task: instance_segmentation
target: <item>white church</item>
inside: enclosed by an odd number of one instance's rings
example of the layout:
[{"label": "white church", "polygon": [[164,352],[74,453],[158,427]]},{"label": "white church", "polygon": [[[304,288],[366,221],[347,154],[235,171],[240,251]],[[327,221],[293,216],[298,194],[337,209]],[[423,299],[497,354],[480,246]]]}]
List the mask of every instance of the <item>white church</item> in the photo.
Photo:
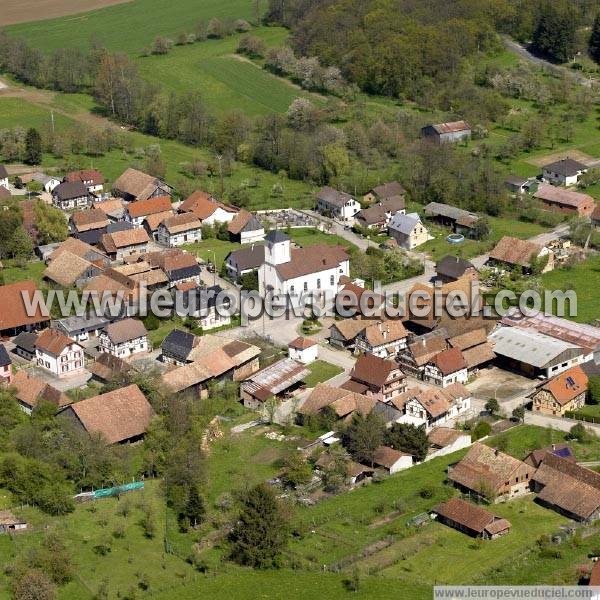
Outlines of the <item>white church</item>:
[{"label": "white church", "polygon": [[338,291],[339,277],[349,276],[349,257],[347,253],[342,247],[323,244],[316,245],[304,248],[291,248],[291,242],[289,237],[280,231],[273,230],[265,237],[265,259],[258,272],[259,292],[264,297],[267,291],[272,291],[281,296],[288,295],[296,298],[294,304],[298,305],[301,295],[310,292],[322,292],[333,298]]}]

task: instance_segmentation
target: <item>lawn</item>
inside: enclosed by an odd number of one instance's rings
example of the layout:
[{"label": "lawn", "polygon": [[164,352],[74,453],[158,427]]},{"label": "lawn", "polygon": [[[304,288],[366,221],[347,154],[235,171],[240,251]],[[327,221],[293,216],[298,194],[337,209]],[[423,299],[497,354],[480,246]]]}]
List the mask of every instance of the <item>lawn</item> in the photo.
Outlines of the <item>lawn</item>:
[{"label": "lawn", "polygon": [[343,369],[337,366],[322,360],[317,360],[306,366],[311,371],[310,375],[305,378],[304,381],[307,387],[314,387],[318,384],[329,380],[343,372]]},{"label": "lawn", "polygon": [[594,419],[594,422],[600,422],[600,405],[596,405],[586,404],[580,409],[575,412],[575,414],[580,415]]},{"label": "lawn", "polygon": [[3,261],[4,268],[0,271],[4,284],[8,284],[29,279],[33,279],[37,284],[41,283],[44,270],[45,270],[46,266],[42,261],[36,260],[29,261],[23,266],[18,266],[14,261],[8,260]]},{"label": "lawn", "polygon": [[426,223],[430,233],[435,238],[418,247],[418,251],[428,253],[433,261],[437,261],[449,253],[466,259],[486,253],[492,248],[499,239],[506,235],[524,239],[532,237],[546,231],[541,225],[520,221],[516,218],[502,217],[489,217],[491,231],[488,239],[480,241],[468,239],[459,244],[450,244],[447,240],[447,236],[451,233],[450,229],[439,226],[429,222]]},{"label": "lawn", "polygon": [[577,296],[577,315],[569,318],[582,323],[591,323],[600,318],[600,296],[598,292],[598,282],[600,274],[600,256],[594,256],[586,261],[571,268],[561,268],[542,275],[542,282],[545,288],[551,290],[562,290],[571,289],[575,291]]},{"label": "lawn", "polygon": [[157,35],[174,37],[181,32],[191,32],[198,22],[207,22],[214,17],[222,20],[243,18],[251,22],[254,18],[254,3],[246,0],[173,0],[167,3],[163,0],[133,0],[133,1],[95,11],[48,20],[19,24],[5,28],[9,33],[27,38],[36,47],[46,50],[52,50],[65,47],[86,47],[92,38],[98,37],[103,45],[110,50],[138,53],[145,47],[150,46]]},{"label": "lawn", "polygon": [[355,247],[353,244],[340,236],[319,231],[313,228],[294,228],[286,231],[286,232],[296,244],[302,247],[312,246],[318,244],[338,245],[347,248]]},{"label": "lawn", "polygon": [[[312,98],[314,102],[320,102],[320,97],[303,91],[285,79],[276,76],[262,69],[260,65],[235,54],[240,35],[235,35],[219,40],[210,40],[191,45],[174,47],[168,55],[143,57],[137,60],[142,74],[148,79],[157,78],[165,88],[179,92],[195,89],[200,91],[211,112],[218,113],[234,110],[240,110],[250,117],[274,112],[285,113],[294,99],[300,96]],[[252,35],[262,38],[268,47],[282,45],[288,35],[287,29],[275,27],[263,27],[253,30]]]}]

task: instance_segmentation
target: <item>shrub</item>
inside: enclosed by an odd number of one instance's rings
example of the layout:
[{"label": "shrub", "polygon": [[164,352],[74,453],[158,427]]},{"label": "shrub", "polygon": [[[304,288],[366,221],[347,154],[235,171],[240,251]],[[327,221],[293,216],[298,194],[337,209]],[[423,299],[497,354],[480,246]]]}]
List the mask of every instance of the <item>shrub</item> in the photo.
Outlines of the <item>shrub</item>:
[{"label": "shrub", "polygon": [[490,424],[484,421],[480,421],[474,428],[471,433],[472,442],[478,440],[490,434],[491,430]]}]

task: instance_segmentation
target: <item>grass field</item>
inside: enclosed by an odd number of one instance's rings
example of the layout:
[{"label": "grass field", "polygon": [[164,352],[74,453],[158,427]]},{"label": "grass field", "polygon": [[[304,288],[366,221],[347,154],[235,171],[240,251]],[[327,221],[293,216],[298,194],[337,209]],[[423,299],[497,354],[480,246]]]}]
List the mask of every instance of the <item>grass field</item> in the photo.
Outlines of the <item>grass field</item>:
[{"label": "grass field", "polygon": [[337,366],[322,360],[317,360],[307,366],[311,373],[304,380],[307,387],[314,387],[319,383],[325,382],[343,372],[343,369]]},{"label": "grass field", "polygon": [[573,289],[577,295],[577,307],[576,316],[568,317],[578,322],[589,323],[600,318],[600,297],[598,293],[598,279],[600,275],[600,257],[595,256],[569,269],[561,268],[542,275],[542,283],[546,289],[555,290]]},{"label": "grass field", "polygon": [[[209,21],[213,17],[225,20],[242,18],[250,21],[254,19],[253,1],[245,0],[173,0],[169,2],[161,0],[134,0],[129,2],[90,12],[43,21],[37,21],[15,25],[6,28],[8,32],[28,38],[32,44],[41,49],[50,50],[67,46],[74,47],[85,47],[92,37],[99,37],[100,41],[109,49],[135,53],[150,45],[156,35],[175,36],[179,33],[192,31],[196,23]],[[44,18],[43,13],[32,11],[31,19]]]},{"label": "grass field", "polygon": [[[237,109],[250,116],[275,112],[284,113],[297,96],[310,97],[316,102],[320,101],[318,96],[304,92],[285,79],[277,77],[262,69],[260,65],[235,54],[240,35],[235,35],[221,40],[210,40],[192,45],[175,47],[165,56],[151,56],[138,59],[138,64],[143,75],[148,79],[158,80],[164,87],[178,92],[194,89],[199,91],[212,112],[219,113]],[[287,30],[277,27],[264,27],[253,30],[252,35],[262,38],[268,47],[282,45],[288,34]]]}]

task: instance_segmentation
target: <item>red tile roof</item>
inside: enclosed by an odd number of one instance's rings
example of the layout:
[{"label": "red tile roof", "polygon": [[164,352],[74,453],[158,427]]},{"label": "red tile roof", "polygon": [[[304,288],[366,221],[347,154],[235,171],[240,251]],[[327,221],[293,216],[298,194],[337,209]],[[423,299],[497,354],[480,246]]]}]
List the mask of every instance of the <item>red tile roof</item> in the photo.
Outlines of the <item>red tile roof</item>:
[{"label": "red tile roof", "polygon": [[587,392],[588,386],[588,378],[580,366],[575,366],[560,374],[553,378],[544,385],[543,389],[549,391],[558,403],[564,406],[583,393]]},{"label": "red tile roof", "polygon": [[35,347],[46,353],[56,356],[60,355],[67,347],[74,344],[80,346],[77,342],[55,329],[46,329],[40,333],[35,343]]},{"label": "red tile roof", "polygon": [[466,368],[467,366],[463,354],[459,348],[452,348],[443,351],[433,357],[432,362],[441,372],[443,376],[446,376]]},{"label": "red tile roof", "polygon": [[[38,291],[35,282],[31,280],[26,280],[7,285],[0,286],[0,331],[26,326],[49,321],[49,316],[43,316],[40,305],[36,305],[36,310],[28,316],[23,298],[23,293],[31,300],[35,292]],[[41,305],[45,307],[42,301]]]},{"label": "red tile roof", "polygon": [[309,338],[302,337],[298,337],[288,344],[288,347],[293,349],[304,350],[314,346],[318,344],[317,342]]},{"label": "red tile roof", "polygon": [[140,217],[162,212],[171,211],[172,207],[170,197],[166,196],[159,196],[150,199],[131,202],[127,207],[127,211],[132,218]]}]

